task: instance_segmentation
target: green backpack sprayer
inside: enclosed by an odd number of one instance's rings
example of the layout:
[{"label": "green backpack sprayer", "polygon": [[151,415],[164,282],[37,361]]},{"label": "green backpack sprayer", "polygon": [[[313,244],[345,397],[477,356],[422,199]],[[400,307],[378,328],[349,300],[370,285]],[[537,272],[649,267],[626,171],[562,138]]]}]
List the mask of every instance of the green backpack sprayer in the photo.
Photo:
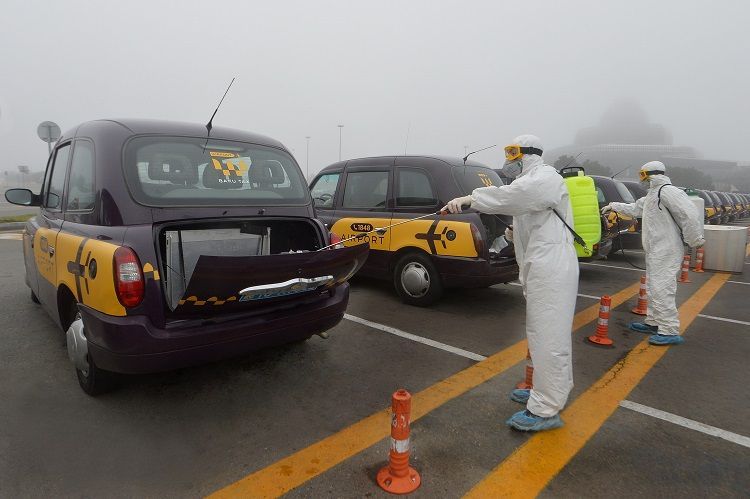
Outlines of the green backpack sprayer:
[{"label": "green backpack sprayer", "polygon": [[568,226],[574,236],[576,252],[578,257],[591,257],[594,252],[594,246],[601,240],[601,221],[597,193],[593,178],[585,175],[584,169],[578,165],[574,167],[564,167],[560,171],[568,190],[573,213],[574,229]]}]

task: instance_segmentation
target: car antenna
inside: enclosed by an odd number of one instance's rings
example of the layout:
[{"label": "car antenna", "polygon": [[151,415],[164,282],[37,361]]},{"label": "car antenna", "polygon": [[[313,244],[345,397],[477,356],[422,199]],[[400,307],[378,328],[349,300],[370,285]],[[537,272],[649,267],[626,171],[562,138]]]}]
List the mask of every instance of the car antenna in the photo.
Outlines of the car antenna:
[{"label": "car antenna", "polygon": [[470,152],[463,157],[463,162],[465,166],[466,164],[466,162],[469,156],[478,152],[480,152],[497,146],[497,144],[489,146],[488,146],[478,150]]},{"label": "car antenna", "polygon": [[619,171],[610,177],[612,179],[613,179],[618,175],[621,173],[622,173],[630,168],[630,166],[626,167],[626,168]]},{"label": "car antenna", "polygon": [[582,151],[581,151],[567,163],[561,168],[558,171],[558,172],[562,172],[565,168],[569,167],[572,163],[576,161],[579,156],[584,152]]},{"label": "car antenna", "polygon": [[237,77],[233,77],[226,90],[210,119],[206,125],[207,131],[207,139],[204,145],[203,150],[204,153],[208,142],[212,128],[212,122],[229,90]]},{"label": "car antenna", "polygon": [[410,134],[411,122],[409,122],[406,136],[404,152],[404,156],[406,156],[408,147],[409,136]]}]

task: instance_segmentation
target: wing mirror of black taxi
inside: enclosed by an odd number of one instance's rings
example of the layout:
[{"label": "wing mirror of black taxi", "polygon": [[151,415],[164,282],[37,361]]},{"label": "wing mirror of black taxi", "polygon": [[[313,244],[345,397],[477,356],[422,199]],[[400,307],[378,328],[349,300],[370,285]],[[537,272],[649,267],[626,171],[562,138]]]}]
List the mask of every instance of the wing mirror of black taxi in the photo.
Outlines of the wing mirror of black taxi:
[{"label": "wing mirror of black taxi", "polygon": [[35,194],[30,189],[17,188],[10,189],[5,192],[5,198],[10,203],[23,206],[41,206],[41,200],[40,196]]}]

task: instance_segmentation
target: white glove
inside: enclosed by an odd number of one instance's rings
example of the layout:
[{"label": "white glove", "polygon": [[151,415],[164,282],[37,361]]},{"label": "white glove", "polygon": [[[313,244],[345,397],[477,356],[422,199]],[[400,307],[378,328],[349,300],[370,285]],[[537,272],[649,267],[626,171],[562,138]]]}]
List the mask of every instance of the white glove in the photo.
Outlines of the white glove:
[{"label": "white glove", "polygon": [[513,229],[511,228],[506,228],[504,234],[507,241],[512,242],[513,240]]},{"label": "white glove", "polygon": [[608,204],[601,209],[601,214],[604,215],[612,211],[614,211],[612,205],[613,204]]},{"label": "white glove", "polygon": [[462,213],[462,206],[470,207],[472,202],[472,196],[462,196],[464,197],[459,197],[452,200],[441,210],[443,211],[447,211],[451,213]]}]

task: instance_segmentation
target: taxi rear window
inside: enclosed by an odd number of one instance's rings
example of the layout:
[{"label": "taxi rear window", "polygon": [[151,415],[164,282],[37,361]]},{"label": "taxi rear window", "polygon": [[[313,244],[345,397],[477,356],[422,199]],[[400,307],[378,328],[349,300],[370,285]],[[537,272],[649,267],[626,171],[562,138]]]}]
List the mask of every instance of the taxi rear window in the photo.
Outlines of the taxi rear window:
[{"label": "taxi rear window", "polygon": [[471,194],[474,189],[482,187],[499,186],[504,185],[498,174],[489,168],[473,166],[453,167],[454,176],[465,195]]},{"label": "taxi rear window", "polygon": [[280,205],[300,205],[310,203],[307,186],[294,159],[284,151],[259,145],[216,139],[181,137],[145,136],[132,139],[126,144],[123,167],[128,187],[137,202],[149,206]]},{"label": "taxi rear window", "polygon": [[620,195],[625,203],[634,203],[635,199],[631,192],[627,188],[623,183],[615,180],[614,182],[617,190]]}]

